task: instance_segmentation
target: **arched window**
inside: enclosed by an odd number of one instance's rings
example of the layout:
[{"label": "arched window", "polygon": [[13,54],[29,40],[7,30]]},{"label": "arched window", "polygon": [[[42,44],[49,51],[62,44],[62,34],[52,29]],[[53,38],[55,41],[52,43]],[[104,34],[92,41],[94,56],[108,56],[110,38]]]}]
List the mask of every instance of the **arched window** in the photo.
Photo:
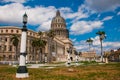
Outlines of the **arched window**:
[{"label": "arched window", "polygon": [[13,33],[13,30],[11,30],[11,33]]},{"label": "arched window", "polygon": [[12,59],[12,55],[9,55],[9,59]]},{"label": "arched window", "polygon": [[3,33],[3,30],[1,30],[1,33]]},{"label": "arched window", "polygon": [[16,33],[19,33],[19,30],[16,30]]},{"label": "arched window", "polygon": [[8,31],[9,30],[6,30],[6,34]]},{"label": "arched window", "polygon": [[7,42],[7,38],[5,38],[6,43]]},{"label": "arched window", "polygon": [[9,49],[9,51],[12,51],[12,46],[10,44]]}]

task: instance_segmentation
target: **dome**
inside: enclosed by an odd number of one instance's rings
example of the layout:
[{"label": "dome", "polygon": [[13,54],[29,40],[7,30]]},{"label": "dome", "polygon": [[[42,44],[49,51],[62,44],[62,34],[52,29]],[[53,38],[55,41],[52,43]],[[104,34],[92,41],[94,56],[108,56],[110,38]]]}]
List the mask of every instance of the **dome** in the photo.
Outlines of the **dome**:
[{"label": "dome", "polygon": [[69,33],[66,27],[66,23],[63,17],[61,17],[59,10],[56,12],[56,16],[52,19],[51,28],[51,30],[53,30],[57,38],[58,37],[60,39],[64,39],[69,37]]},{"label": "dome", "polygon": [[63,17],[61,17],[59,10],[56,12],[56,16],[52,19],[52,23],[65,23],[65,21]]}]

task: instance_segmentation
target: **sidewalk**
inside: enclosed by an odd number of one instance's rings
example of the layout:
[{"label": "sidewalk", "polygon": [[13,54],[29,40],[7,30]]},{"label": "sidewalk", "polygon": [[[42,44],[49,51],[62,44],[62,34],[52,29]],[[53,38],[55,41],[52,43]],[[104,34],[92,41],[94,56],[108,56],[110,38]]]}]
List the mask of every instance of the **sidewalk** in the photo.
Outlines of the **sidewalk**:
[{"label": "sidewalk", "polygon": [[28,66],[26,67],[31,68],[44,68],[42,67],[47,68],[53,68],[62,66],[66,66],[66,67],[70,66],[75,65],[75,66],[82,65],[82,63],[80,64],[81,63],[75,64],[77,63],[71,63],[69,66],[67,63],[64,63],[60,64],[28,64]]}]

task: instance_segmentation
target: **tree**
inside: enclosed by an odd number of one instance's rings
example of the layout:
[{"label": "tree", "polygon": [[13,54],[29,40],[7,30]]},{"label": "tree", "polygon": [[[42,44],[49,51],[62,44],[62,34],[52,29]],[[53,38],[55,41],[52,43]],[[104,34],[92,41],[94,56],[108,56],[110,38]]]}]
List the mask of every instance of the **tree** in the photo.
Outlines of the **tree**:
[{"label": "tree", "polygon": [[15,47],[15,60],[17,60],[17,54],[19,41],[19,36],[14,34],[13,34],[11,39],[12,41],[12,43]]},{"label": "tree", "polygon": [[89,50],[90,52],[90,48],[93,42],[94,41],[90,38],[85,41],[89,44]]},{"label": "tree", "polygon": [[31,44],[33,48],[33,53],[34,55],[33,60],[37,61],[36,60],[36,51],[37,43],[37,39],[33,39]]},{"label": "tree", "polygon": [[39,38],[38,39],[38,43],[37,41],[38,45],[37,45],[39,49],[39,56],[41,62],[42,60],[42,48],[45,48],[46,43],[47,43],[44,39],[43,37],[44,33],[40,31],[38,33]]},{"label": "tree", "polygon": [[103,50],[102,41],[106,38],[105,33],[104,31],[99,31],[95,34],[99,35],[99,39],[101,44],[101,57],[103,63]]},{"label": "tree", "polygon": [[51,52],[52,48],[52,42],[55,36],[54,31],[53,30],[49,30],[49,32],[47,32],[48,40],[48,50],[49,50],[48,54],[49,52],[48,57],[48,61],[51,62],[52,58],[52,50]]},{"label": "tree", "polygon": [[53,40],[53,39],[55,36],[55,35],[53,30],[49,30],[49,32],[47,34],[48,37]]},{"label": "tree", "polygon": [[45,47],[46,43],[46,41],[39,38],[36,38],[38,39],[34,39],[32,42],[32,44],[34,55],[34,59],[36,62],[36,51],[39,50],[39,58],[41,62],[42,58],[41,60],[42,56],[41,53],[42,55],[42,48]]}]

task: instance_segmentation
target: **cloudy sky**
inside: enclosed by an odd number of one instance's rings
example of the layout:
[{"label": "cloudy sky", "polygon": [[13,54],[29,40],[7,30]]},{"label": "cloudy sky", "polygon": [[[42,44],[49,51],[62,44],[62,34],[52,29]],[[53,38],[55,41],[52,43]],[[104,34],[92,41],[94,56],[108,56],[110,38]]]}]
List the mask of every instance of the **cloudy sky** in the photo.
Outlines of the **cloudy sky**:
[{"label": "cloudy sky", "polygon": [[16,26],[21,27],[22,25],[22,17],[25,12],[28,14],[28,28],[33,30],[36,31],[40,31],[38,30],[45,31],[46,31],[50,29],[50,26],[52,18],[55,16],[56,10],[60,10],[62,16],[65,18],[67,26],[67,30],[68,28],[70,32],[70,39],[73,41],[74,45],[78,51],[88,51],[88,43],[86,43],[86,41],[88,38],[92,38],[94,42],[93,41],[92,49],[96,50],[99,54],[100,48],[100,44],[98,35],[96,35],[96,32],[100,30],[105,31],[107,37],[103,42],[104,51],[107,51],[112,49],[116,49],[120,48],[120,0],[0,0],[0,27],[5,26]]}]

